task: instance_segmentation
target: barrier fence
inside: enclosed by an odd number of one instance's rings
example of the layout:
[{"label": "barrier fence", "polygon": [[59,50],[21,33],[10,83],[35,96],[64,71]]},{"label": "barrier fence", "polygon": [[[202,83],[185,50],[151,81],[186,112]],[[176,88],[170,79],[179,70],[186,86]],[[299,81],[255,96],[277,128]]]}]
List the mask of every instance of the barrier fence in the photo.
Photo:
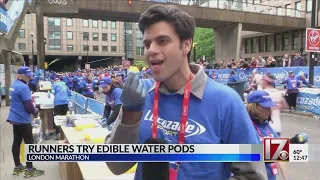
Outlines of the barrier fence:
[{"label": "barrier fence", "polygon": [[92,113],[97,114],[102,116],[104,111],[104,108],[105,104],[99,101],[89,98],[86,97],[78,93],[72,91],[72,95],[70,98],[70,100],[72,103],[73,104],[72,109],[76,114],[81,114]]},{"label": "barrier fence", "polygon": [[[264,74],[268,72],[272,74],[276,77],[277,81],[276,82],[276,86],[281,86],[280,81],[285,79],[288,75],[288,72],[291,71],[296,75],[300,73],[308,73],[309,75],[309,68],[307,67],[277,67],[273,68],[257,68],[259,74]],[[235,69],[206,69],[205,71],[209,73],[209,76],[211,76],[213,71],[217,74],[218,78],[216,81],[226,84],[230,75],[230,73],[234,70],[236,73],[239,81],[243,81],[247,80],[249,75],[251,75],[254,68],[250,68],[246,70],[242,70],[239,68]],[[320,67],[315,67],[314,70],[314,85],[318,87],[320,87]]]}]

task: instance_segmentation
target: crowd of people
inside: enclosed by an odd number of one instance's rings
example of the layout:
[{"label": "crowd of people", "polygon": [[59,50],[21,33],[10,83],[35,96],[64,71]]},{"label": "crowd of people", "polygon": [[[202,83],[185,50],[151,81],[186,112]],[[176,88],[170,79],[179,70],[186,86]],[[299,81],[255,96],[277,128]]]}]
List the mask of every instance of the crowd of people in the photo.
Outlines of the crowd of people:
[{"label": "crowd of people", "polygon": [[197,60],[197,64],[203,65],[205,68],[210,69],[233,69],[237,68],[246,69],[251,68],[266,67],[270,68],[275,67],[287,67],[306,66],[307,64],[307,60],[305,57],[301,56],[301,52],[297,50],[293,59],[290,58],[288,54],[286,54],[282,57],[282,61],[281,63],[277,63],[277,62],[272,55],[269,55],[267,59],[265,59],[261,56],[256,57],[252,57],[250,61],[244,59],[240,57],[238,61],[233,59],[232,59],[228,62],[223,61],[219,61],[213,64],[209,64],[208,62],[204,62],[201,59]]},{"label": "crowd of people", "polygon": [[[59,73],[49,72],[45,75],[53,82],[52,91],[55,95],[54,104],[54,115],[64,115],[68,109],[68,103],[71,89],[89,98],[94,98],[94,91],[106,94],[104,116],[108,124],[113,124],[111,133],[106,138],[106,143],[113,144],[143,144],[152,140],[159,143],[164,142],[178,144],[184,143],[193,144],[262,144],[262,139],[266,137],[281,137],[280,116],[280,111],[288,106],[296,107],[293,101],[286,101],[274,85],[275,77],[271,74],[260,75],[256,70],[249,79],[246,90],[247,95],[245,103],[236,92],[229,87],[215,81],[214,76],[208,76],[201,65],[188,63],[195,27],[195,20],[186,13],[174,6],[156,5],[151,7],[142,14],[139,21],[139,27],[144,36],[146,62],[150,68],[136,73],[122,74],[121,68],[102,68]],[[167,173],[159,173],[163,167],[153,163],[148,166],[138,163],[135,175],[135,180],[147,180],[151,179],[156,180],[166,180],[170,178],[166,175],[174,176],[173,180],[240,179],[275,180],[280,172],[285,179],[290,179],[285,163],[242,162],[224,163],[177,162],[171,163]],[[13,175],[18,175],[24,172],[26,177],[39,176],[45,173],[41,170],[35,169],[31,163],[27,161],[27,166],[22,165],[19,158],[20,146],[22,139],[27,143],[33,143],[31,124],[32,120],[30,114],[37,116],[39,111],[32,102],[31,93],[37,91],[37,84],[41,78],[41,74],[33,74],[29,67],[20,67],[17,78],[10,87],[11,106],[7,120],[12,124],[14,137],[12,152],[15,164]],[[288,94],[296,94],[300,83],[299,77],[306,78],[306,74],[296,77],[292,72],[282,83],[286,85]],[[134,166],[135,162],[107,162],[108,167],[114,174],[119,175],[124,173]],[[203,133],[193,133],[177,127],[186,126],[188,119],[192,119],[203,127]],[[294,136],[290,139],[290,143],[307,143],[307,135],[293,132]],[[264,66],[272,64],[272,57]],[[254,67],[259,66],[257,59]],[[296,95],[289,96],[296,99]]]}]

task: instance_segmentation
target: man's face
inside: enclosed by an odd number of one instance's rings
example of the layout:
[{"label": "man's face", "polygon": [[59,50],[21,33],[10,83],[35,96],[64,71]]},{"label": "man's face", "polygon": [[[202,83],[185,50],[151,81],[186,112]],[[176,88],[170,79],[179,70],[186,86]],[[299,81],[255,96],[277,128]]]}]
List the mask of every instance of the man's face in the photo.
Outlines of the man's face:
[{"label": "man's face", "polygon": [[186,59],[187,55],[190,50],[191,46],[191,40],[186,40],[180,43],[179,37],[176,33],[174,28],[166,22],[162,21],[152,25],[144,31],[144,42],[145,48],[146,62],[149,66],[152,71],[153,77],[156,81],[164,81],[168,79],[178,72],[184,63],[188,63]]},{"label": "man's face", "polygon": [[111,88],[111,84],[106,85],[103,89],[104,93],[108,93],[109,92]]},{"label": "man's face", "polygon": [[116,78],[115,79],[121,82],[122,82],[122,76],[116,76]]}]

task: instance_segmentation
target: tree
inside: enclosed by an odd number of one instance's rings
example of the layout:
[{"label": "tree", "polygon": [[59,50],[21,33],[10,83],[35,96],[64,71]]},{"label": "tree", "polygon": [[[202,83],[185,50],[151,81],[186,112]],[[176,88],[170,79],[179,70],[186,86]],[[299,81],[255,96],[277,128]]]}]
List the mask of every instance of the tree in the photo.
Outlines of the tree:
[{"label": "tree", "polygon": [[[204,57],[205,55],[206,59],[211,60],[211,63],[214,56],[214,32],[212,28],[203,28],[197,27],[195,31],[194,39],[194,43],[198,43],[196,45],[196,59],[202,58],[203,55]],[[194,50],[192,49],[191,57],[190,57],[193,62],[193,54]]]}]

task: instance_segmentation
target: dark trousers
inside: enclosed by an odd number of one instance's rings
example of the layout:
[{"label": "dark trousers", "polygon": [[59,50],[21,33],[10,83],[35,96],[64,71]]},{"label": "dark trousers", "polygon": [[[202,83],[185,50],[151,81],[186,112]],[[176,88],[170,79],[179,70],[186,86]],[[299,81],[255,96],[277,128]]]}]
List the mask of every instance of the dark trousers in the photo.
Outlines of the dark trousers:
[{"label": "dark trousers", "polygon": [[291,110],[291,106],[292,107],[295,109],[296,109],[296,105],[297,97],[298,93],[292,93],[288,94],[288,97],[287,102]]},{"label": "dark trousers", "polygon": [[[14,138],[12,148],[12,152],[15,165],[15,166],[19,166],[21,164],[20,159],[20,147],[23,139],[25,144],[33,144],[34,142],[32,131],[32,127],[31,124],[22,124],[20,125],[13,125],[13,132]],[[32,162],[26,162],[27,169],[28,168],[32,168],[33,166]]]},{"label": "dark trousers", "polygon": [[[59,115],[63,116],[67,115],[68,110],[69,108],[68,109],[68,104],[64,104],[62,105],[58,105],[54,106],[54,115]],[[58,127],[54,124],[56,134],[59,134],[60,130],[59,127]]]}]

